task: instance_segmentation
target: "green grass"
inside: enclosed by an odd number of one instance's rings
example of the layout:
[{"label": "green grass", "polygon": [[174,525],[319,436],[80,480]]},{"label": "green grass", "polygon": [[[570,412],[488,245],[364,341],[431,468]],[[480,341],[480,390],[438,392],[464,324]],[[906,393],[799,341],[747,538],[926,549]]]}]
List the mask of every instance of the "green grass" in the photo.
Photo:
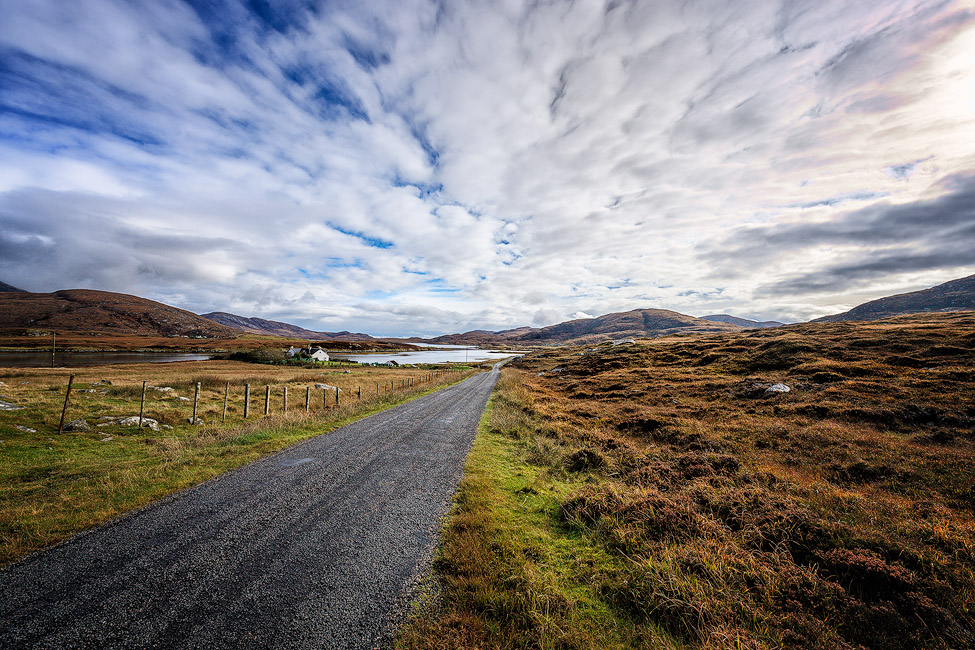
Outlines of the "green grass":
[{"label": "green grass", "polygon": [[[428,384],[348,401],[341,406],[306,414],[303,409],[304,392],[294,396],[291,413],[220,423],[218,414],[207,411],[207,425],[194,427],[173,417],[174,427],[156,432],[116,426],[94,428],[90,432],[56,433],[57,414],[51,413],[51,404],[36,397],[46,391],[34,392],[34,404],[22,410],[6,412],[0,430],[0,562],[4,564],[184,488],[189,487],[291,445],[460,381],[468,375],[460,373],[446,377],[442,383]],[[88,396],[88,412],[128,413],[132,407],[133,389],[109,386],[108,394]],[[20,431],[16,425],[32,425],[36,432]],[[4,373],[10,389],[15,373]],[[73,411],[76,415],[83,405],[76,404]],[[222,388],[223,381],[208,382]]]},{"label": "green grass", "polygon": [[535,462],[547,452],[534,436],[525,435],[530,428],[520,408],[509,400],[504,387],[490,401],[465,467],[465,474],[433,565],[442,591],[442,606],[422,607],[400,633],[395,646],[401,650],[474,647],[509,648],[609,648],[679,647],[668,634],[652,626],[639,626],[619,617],[600,595],[593,571],[614,567],[624,571],[627,560],[612,556],[589,536],[564,524],[559,514],[561,501],[585,483],[581,478],[552,470],[551,464]]}]

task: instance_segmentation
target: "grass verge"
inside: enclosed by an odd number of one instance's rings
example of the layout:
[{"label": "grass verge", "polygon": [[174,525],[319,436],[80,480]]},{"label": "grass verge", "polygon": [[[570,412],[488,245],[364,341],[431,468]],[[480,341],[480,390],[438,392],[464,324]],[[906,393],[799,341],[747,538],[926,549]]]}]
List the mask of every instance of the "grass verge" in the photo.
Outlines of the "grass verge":
[{"label": "grass verge", "polygon": [[397,650],[488,648],[603,648],[676,647],[668,633],[651,626],[642,628],[618,619],[590,579],[593,566],[625,565],[627,561],[610,555],[587,536],[563,525],[558,515],[560,502],[585,482],[574,477],[552,475],[540,461],[548,455],[545,443],[534,437],[532,419],[523,411],[523,400],[528,399],[514,371],[504,371],[489,404],[465,467],[465,473],[433,564],[441,588],[436,607],[418,610],[396,640]]},{"label": "grass verge", "polygon": [[[28,404],[22,410],[4,412],[0,430],[0,564],[5,564],[177,491],[202,482],[298,442],[461,381],[472,373],[456,373],[428,383],[365,396],[360,400],[345,400],[340,406],[304,413],[302,401],[287,413],[221,423],[215,413],[204,426],[192,426],[175,416],[163,417],[170,403],[161,401],[151,413],[162,421],[173,421],[171,428],[155,431],[112,425],[83,432],[57,434],[49,387],[39,381],[21,382],[24,378],[35,380],[34,371],[7,371],[3,389],[19,402]],[[134,386],[116,384],[102,392],[84,395],[89,401],[74,407],[73,412],[127,414],[138,401]],[[220,388],[225,380],[225,363],[212,362],[218,377],[209,377],[204,365],[192,380]],[[294,379],[307,382],[307,378],[273,375],[259,378],[265,381]],[[100,376],[111,371],[101,368],[81,371]],[[404,379],[389,380],[387,372],[382,381],[407,384]],[[364,374],[371,381],[376,376]]]}]

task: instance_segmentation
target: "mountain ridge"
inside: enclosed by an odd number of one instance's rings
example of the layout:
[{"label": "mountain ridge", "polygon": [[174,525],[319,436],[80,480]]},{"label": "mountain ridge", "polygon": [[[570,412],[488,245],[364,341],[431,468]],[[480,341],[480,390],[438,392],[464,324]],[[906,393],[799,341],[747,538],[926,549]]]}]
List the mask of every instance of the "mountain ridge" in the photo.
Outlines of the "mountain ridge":
[{"label": "mountain ridge", "polygon": [[190,312],[155,301],[127,294],[86,289],[69,289],[46,293],[18,292],[8,291],[0,292],[0,328],[39,328],[82,333],[151,336],[211,338],[237,338],[239,332]]},{"label": "mountain ridge", "polygon": [[711,321],[728,323],[740,326],[746,328],[760,328],[779,327],[785,325],[785,323],[774,321],[758,321],[734,316],[727,314],[712,314],[699,317],[702,319]]},{"label": "mountain ridge", "polygon": [[922,313],[975,310],[975,275],[972,275],[943,283],[926,289],[883,297],[859,305],[845,312],[813,319],[809,322],[832,322],[874,320],[909,314]]},{"label": "mountain ridge", "polygon": [[225,312],[217,311],[199,315],[201,317],[242,332],[255,334],[314,340],[330,340],[359,341],[376,340],[372,336],[362,333],[353,333],[348,331],[334,332],[328,332],[314,331],[284,322],[254,317],[245,317]]}]

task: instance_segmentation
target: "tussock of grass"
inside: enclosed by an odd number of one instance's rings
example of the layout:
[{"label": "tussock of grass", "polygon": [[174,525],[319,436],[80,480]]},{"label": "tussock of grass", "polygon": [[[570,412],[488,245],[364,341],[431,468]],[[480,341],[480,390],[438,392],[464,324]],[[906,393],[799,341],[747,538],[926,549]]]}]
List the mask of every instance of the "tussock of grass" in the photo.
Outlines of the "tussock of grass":
[{"label": "tussock of grass", "polygon": [[[879,323],[816,325],[706,337],[676,337],[586,353],[584,348],[553,350],[528,357],[505,372],[471,458],[456,509],[448,524],[436,569],[444,584],[442,609],[422,615],[401,637],[402,648],[466,647],[915,648],[975,648],[975,376],[975,318],[952,314]],[[789,393],[765,394],[766,387],[781,381],[792,387]],[[552,594],[548,613],[533,593]]]}]

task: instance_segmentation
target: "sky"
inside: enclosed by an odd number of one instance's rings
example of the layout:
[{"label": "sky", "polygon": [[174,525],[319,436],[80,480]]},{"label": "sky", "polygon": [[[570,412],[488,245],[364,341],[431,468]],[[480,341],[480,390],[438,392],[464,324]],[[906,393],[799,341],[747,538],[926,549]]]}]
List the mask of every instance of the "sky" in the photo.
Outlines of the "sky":
[{"label": "sky", "polygon": [[693,315],[717,313],[794,322],[842,311],[867,300],[975,274],[975,1],[918,1],[423,0],[314,2],[309,0],[0,0],[0,280],[30,291],[85,288],[131,293],[200,313],[219,311],[286,321],[319,330],[414,336],[546,324],[638,308],[665,308]]}]

